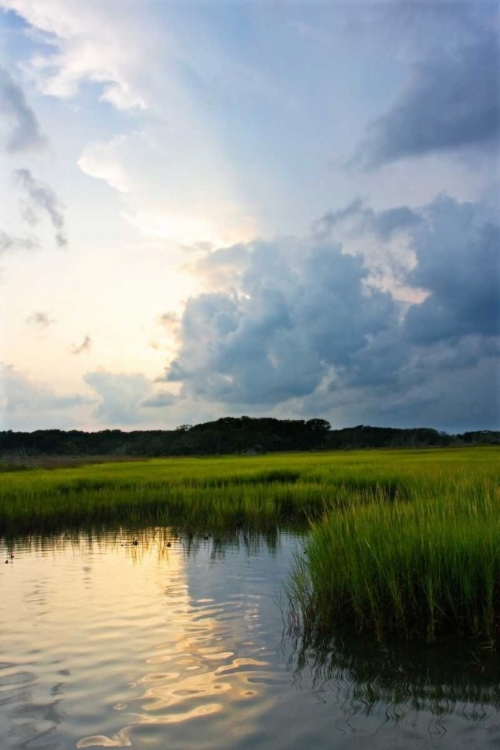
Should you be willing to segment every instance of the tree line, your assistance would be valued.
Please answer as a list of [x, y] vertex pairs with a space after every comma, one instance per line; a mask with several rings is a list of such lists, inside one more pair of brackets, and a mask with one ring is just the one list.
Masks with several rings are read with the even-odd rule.
[[173, 456], [239, 454], [254, 454], [277, 451], [338, 450], [369, 448], [403, 448], [438, 447], [458, 445], [500, 444], [500, 431], [472, 431], [454, 435], [428, 428], [401, 429], [360, 425], [353, 427], [332, 430], [329, 422], [323, 419], [297, 420], [266, 418], [253, 418], [243, 416], [238, 418], [228, 417], [197, 425], [182, 425], [174, 430], [146, 430], [125, 432], [117, 429], [92, 432], [73, 430], [67, 431], [52, 429], [29, 432], [0, 431], [0, 455], [49, 455], [72, 456], [84, 455], [135, 456]]

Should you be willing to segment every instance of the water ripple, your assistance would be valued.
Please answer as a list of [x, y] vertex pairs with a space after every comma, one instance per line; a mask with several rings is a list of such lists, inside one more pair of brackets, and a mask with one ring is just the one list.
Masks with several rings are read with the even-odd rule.
[[297, 542], [283, 534], [269, 551], [264, 541], [254, 540], [251, 551], [242, 545], [201, 543], [194, 549], [168, 530], [153, 529], [143, 532], [136, 547], [126, 535], [107, 535], [95, 540], [81, 535], [17, 547], [15, 563], [0, 570], [0, 652], [9, 655], [0, 665], [0, 733], [2, 750], [37, 748], [48, 750], [99, 747], [238, 749], [284, 750], [333, 746], [342, 750], [380, 750], [387, 747], [408, 750], [431, 746], [438, 739], [442, 750], [464, 747], [487, 749], [498, 746], [500, 725], [497, 708], [485, 702], [459, 701], [459, 694], [433, 693], [431, 684], [411, 699], [390, 700], [382, 669], [368, 679], [360, 670], [370, 663], [368, 657], [343, 652], [344, 663], [321, 664], [313, 651], [300, 655], [282, 641], [282, 615], [275, 603]]

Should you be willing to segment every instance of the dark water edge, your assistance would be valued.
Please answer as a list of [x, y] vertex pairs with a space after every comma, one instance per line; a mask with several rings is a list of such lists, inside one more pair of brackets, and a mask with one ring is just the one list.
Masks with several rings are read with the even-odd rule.
[[240, 748], [427, 748], [500, 748], [500, 658], [492, 643], [451, 639], [438, 644], [376, 643], [368, 634], [338, 633], [329, 642], [308, 642], [291, 623], [284, 588], [294, 555], [301, 549], [302, 534], [276, 528], [263, 535], [243, 529], [216, 535], [174, 528], [92, 530], [41, 537], [20, 538], [0, 543], [0, 748], [40, 748], [54, 750], [79, 747]]
[[500, 709], [500, 662], [496, 646], [487, 640], [452, 638], [430, 645], [420, 642], [378, 642], [368, 634], [339, 633], [325, 644], [305, 644], [301, 637], [290, 637], [291, 667], [297, 684], [323, 690], [338, 683], [343, 684], [352, 700], [363, 704], [367, 713], [378, 703], [394, 707], [405, 705], [416, 711], [425, 709], [438, 717], [453, 712], [462, 704], [474, 706], [473, 715], [483, 716], [487, 706]]

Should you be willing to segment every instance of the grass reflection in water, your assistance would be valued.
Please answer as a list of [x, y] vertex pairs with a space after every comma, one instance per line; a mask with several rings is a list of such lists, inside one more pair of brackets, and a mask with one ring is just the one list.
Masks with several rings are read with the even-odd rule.
[[455, 638], [434, 644], [399, 642], [380, 642], [373, 638], [358, 634], [338, 632], [332, 639], [309, 641], [291, 624], [286, 630], [285, 643], [289, 655], [288, 668], [293, 672], [295, 684], [302, 689], [312, 690], [326, 702], [341, 701], [345, 713], [353, 715], [359, 713], [370, 714], [382, 706], [388, 719], [394, 722], [422, 712], [429, 712], [436, 717], [452, 714], [459, 714], [472, 721], [479, 721], [494, 714], [500, 707], [500, 658], [493, 644], [483, 639], [469, 639]]

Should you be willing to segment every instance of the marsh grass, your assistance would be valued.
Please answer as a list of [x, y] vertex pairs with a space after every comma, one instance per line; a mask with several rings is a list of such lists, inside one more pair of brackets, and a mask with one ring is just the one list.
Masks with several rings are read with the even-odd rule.
[[134, 525], [179, 523], [193, 529], [208, 529], [212, 530], [243, 526], [263, 530], [278, 523], [291, 522], [318, 514], [323, 504], [323, 486], [315, 484], [296, 485], [286, 481], [247, 481], [242, 477], [236, 477], [235, 481], [210, 479], [197, 481], [193, 479], [163, 482], [121, 482], [117, 484], [96, 479], [77, 479], [43, 487], [29, 484], [3, 495], [0, 501], [0, 527], [5, 535], [48, 531], [92, 525], [124, 523]]
[[228, 456], [223, 457], [154, 459], [149, 461], [104, 463], [73, 467], [48, 469], [40, 468], [17, 472], [0, 472], [0, 535], [46, 532], [103, 524], [179, 523], [196, 528], [220, 528], [243, 525], [257, 529], [264, 529], [276, 524], [316, 519], [329, 510], [366, 502], [378, 497], [385, 503], [388, 498], [391, 502], [419, 494], [444, 494], [464, 478], [473, 484], [482, 478], [493, 483], [498, 475], [496, 460], [500, 453], [496, 448], [468, 448], [413, 451], [368, 451], [272, 454], [254, 457]]
[[372, 499], [353, 494], [350, 504], [328, 513], [318, 522], [314, 522], [303, 555], [297, 555], [289, 593], [295, 613], [306, 632], [320, 636], [341, 624], [357, 631], [374, 632], [379, 640], [394, 635], [405, 638], [421, 637], [429, 642], [453, 632], [469, 636], [499, 637], [500, 629], [500, 497], [497, 482], [492, 478], [468, 476], [461, 473], [451, 482], [406, 484], [404, 496], [390, 495], [382, 488], [376, 491]]

